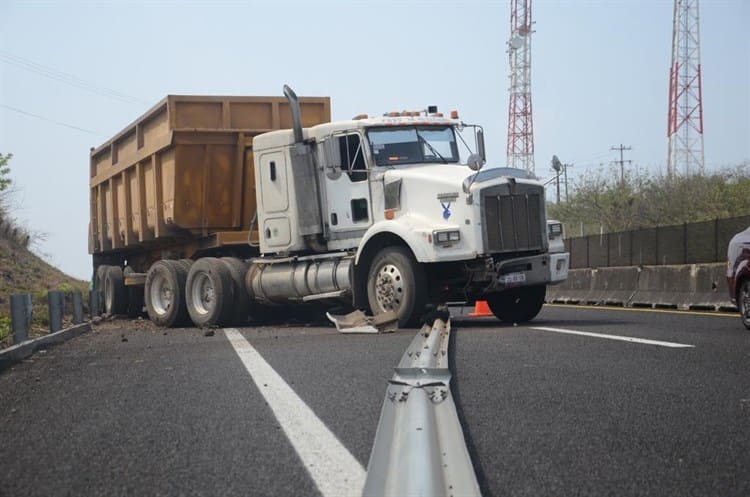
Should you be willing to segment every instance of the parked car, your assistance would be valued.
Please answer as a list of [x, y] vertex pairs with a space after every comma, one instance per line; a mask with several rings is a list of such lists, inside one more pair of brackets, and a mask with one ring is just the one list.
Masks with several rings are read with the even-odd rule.
[[741, 316], [742, 322], [746, 329], [750, 330], [750, 226], [749, 228], [736, 234], [729, 242], [727, 254], [727, 275], [729, 295], [731, 300], [738, 308]]

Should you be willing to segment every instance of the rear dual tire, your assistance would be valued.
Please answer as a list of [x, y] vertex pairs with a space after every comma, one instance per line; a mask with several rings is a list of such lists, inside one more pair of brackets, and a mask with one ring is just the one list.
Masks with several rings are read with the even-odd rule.
[[170, 327], [188, 324], [188, 314], [185, 299], [185, 293], [187, 274], [187, 267], [181, 261], [167, 260], [161, 260], [152, 265], [147, 274], [144, 291], [145, 295], [146, 310], [151, 321], [160, 326]]
[[225, 263], [219, 259], [211, 257], [205, 257], [193, 262], [187, 277], [186, 288], [186, 298], [188, 313], [194, 324], [199, 327], [221, 327], [231, 324], [234, 290], [230, 271]]
[[127, 290], [124, 284], [123, 270], [118, 266], [100, 266], [97, 269], [97, 280], [103, 301], [102, 306], [104, 314], [110, 316], [126, 314], [128, 310], [128, 295]]

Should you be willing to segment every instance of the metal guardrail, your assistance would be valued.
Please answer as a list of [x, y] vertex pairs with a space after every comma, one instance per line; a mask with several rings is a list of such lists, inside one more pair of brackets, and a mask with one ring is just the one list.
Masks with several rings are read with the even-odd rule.
[[[49, 332], [54, 333], [62, 329], [65, 324], [66, 316], [69, 316], [69, 324], [77, 325], [84, 322], [84, 312], [83, 297], [80, 292], [48, 291], [46, 298], [47, 315], [49, 326]], [[10, 298], [10, 318], [12, 343], [17, 345], [29, 339], [34, 313], [34, 302], [31, 294], [12, 294]], [[89, 300], [98, 306], [99, 297], [92, 290]], [[10, 345], [10, 339], [6, 337], [5, 341], [0, 341], [0, 348]], [[91, 312], [92, 317], [97, 314]], [[90, 310], [96, 308], [89, 306]]]
[[480, 496], [480, 491], [450, 391], [451, 373], [448, 366], [448, 347], [450, 332], [450, 319], [435, 319], [432, 325], [426, 324], [415, 337], [402, 357], [388, 386], [369, 462], [363, 496], [421, 495], [434, 497], [447, 496]]

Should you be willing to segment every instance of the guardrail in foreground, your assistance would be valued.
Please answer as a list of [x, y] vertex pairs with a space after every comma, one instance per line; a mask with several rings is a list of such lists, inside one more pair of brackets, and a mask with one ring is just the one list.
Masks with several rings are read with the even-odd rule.
[[451, 373], [448, 367], [448, 347], [450, 332], [450, 319], [446, 316], [424, 326], [415, 337], [402, 357], [388, 386], [369, 462], [363, 496], [417, 495], [442, 496], [480, 496], [480, 490], [467, 449], [450, 390]]

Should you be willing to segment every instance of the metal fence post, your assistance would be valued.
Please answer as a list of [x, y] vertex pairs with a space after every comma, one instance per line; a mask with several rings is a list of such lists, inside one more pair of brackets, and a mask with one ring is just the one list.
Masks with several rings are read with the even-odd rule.
[[82, 296], [80, 292], [75, 292], [72, 294], [73, 310], [73, 324], [81, 324], [83, 321], [83, 301]]
[[11, 325], [13, 337], [13, 343], [17, 344], [27, 340], [33, 313], [32, 299], [30, 294], [19, 294], [10, 296], [11, 316]]
[[591, 267], [590, 262], [590, 236], [592, 235], [587, 235], [586, 238], [586, 267], [589, 268]]
[[683, 244], [684, 264], [688, 264], [688, 239], [687, 235], [688, 229], [688, 223], [684, 221], [683, 226]]
[[655, 264], [657, 265], [661, 265], [659, 259], [659, 229], [658, 224], [655, 228]]
[[61, 292], [57, 291], [49, 291], [48, 294], [49, 322], [50, 328], [50, 332], [55, 332], [62, 329], [63, 305], [63, 296]]
[[714, 262], [722, 262], [719, 259], [719, 219], [715, 217], [714, 224]]

